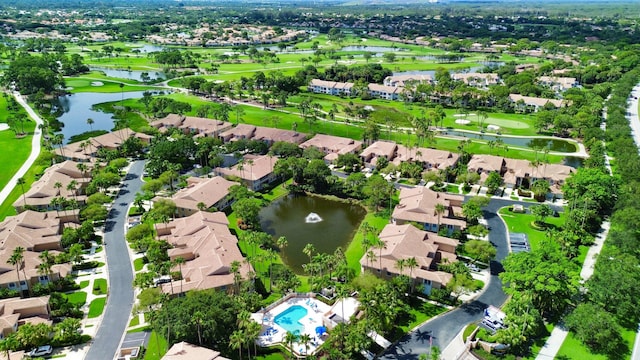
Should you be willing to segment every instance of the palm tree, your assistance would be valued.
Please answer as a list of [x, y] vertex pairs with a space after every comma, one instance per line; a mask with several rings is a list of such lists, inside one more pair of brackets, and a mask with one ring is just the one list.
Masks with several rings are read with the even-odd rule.
[[57, 182], [54, 184], [54, 188], [57, 190], [57, 194], [55, 195], [61, 195], [60, 192], [60, 190], [62, 187], [63, 186], [61, 182]]
[[[30, 294], [31, 290], [29, 286], [29, 282], [27, 278], [25, 270], [24, 253], [26, 250], [20, 246], [19, 246], [15, 248], [14, 249], [12, 253], [12, 257], [15, 257], [15, 261], [16, 261], [18, 265], [17, 266], [22, 269], [23, 275], [23, 277], [27, 286], [27, 289]], [[21, 284], [20, 287], [21, 289]]]
[[[19, 272], [22, 262], [23, 258], [21, 253], [17, 253], [16, 254], [15, 249], [13, 253], [7, 261], [7, 263], [16, 267], [16, 271], [18, 282], [18, 288], [20, 288], [21, 287], [20, 282], [20, 272]], [[22, 298], [22, 291], [20, 291], [20, 295]]]
[[198, 339], [198, 344], [202, 346], [202, 342], [201, 325], [205, 318], [204, 314], [200, 311], [195, 311], [192, 316], [192, 321], [196, 326], [197, 333]]
[[298, 336], [293, 333], [289, 331], [288, 330], [284, 337], [284, 341], [288, 346], [291, 351], [293, 351], [293, 343], [297, 341], [298, 340]]
[[379, 267], [380, 273], [382, 270], [382, 250], [385, 249], [386, 249], [386, 242], [378, 238], [376, 238], [376, 240], [375, 247], [379, 249], [379, 253], [378, 257], [379, 263]]
[[74, 199], [77, 201], [77, 195], [76, 190], [78, 183], [75, 179], [71, 181], [69, 181], [71, 182], [67, 185], [66, 190], [73, 194]]
[[39, 271], [41, 270], [43, 275], [47, 275], [48, 279], [49, 282], [53, 282], [52, 269], [53, 264], [54, 266], [54, 257], [50, 254], [48, 250], [45, 250], [40, 253], [38, 257], [42, 261], [39, 265]]
[[299, 340], [305, 348], [305, 355], [309, 354], [308, 353], [308, 349], [310, 341], [311, 343], [311, 339], [310, 335], [305, 333], [301, 335]]
[[281, 251], [286, 247], [288, 246], [288, 241], [286, 237], [284, 236], [282, 236], [278, 238], [276, 242], [277, 246], [279, 247]]
[[25, 178], [23, 177], [19, 177], [16, 182], [21, 188], [24, 205], [25, 209], [27, 205], [25, 193], [24, 186], [26, 182]]
[[92, 130], [92, 125], [95, 123], [93, 119], [92, 118], [88, 118], [86, 121], [86, 122], [90, 127], [91, 132], [93, 129]]
[[184, 278], [182, 272], [182, 265], [186, 262], [184, 258], [182, 257], [177, 257], [174, 261], [175, 264], [179, 266], [180, 278], [181, 278], [180, 285], [180, 291], [181, 295], [183, 292], [183, 288], [182, 288], [184, 281], [183, 282]]
[[411, 278], [411, 292], [413, 292], [414, 280], [412, 276], [412, 273], [414, 269], [418, 267], [418, 264], [415, 257], [412, 257], [405, 260], [405, 266], [409, 268], [410, 269], [410, 273], [409, 277]]
[[438, 217], [438, 231], [440, 230], [441, 220], [441, 216], [445, 213], [447, 209], [445, 205], [440, 203], [439, 203], [435, 205], [435, 211]]
[[369, 250], [366, 254], [367, 260], [367, 267], [369, 267], [369, 262], [371, 262], [373, 264], [377, 258], [377, 257], [374, 251], [373, 250]]
[[312, 260], [312, 256], [315, 251], [315, 248], [313, 244], [309, 243], [305, 245], [305, 246], [303, 249], [303, 253], [309, 257], [309, 262], [313, 261]]
[[268, 270], [269, 274], [269, 292], [271, 292], [273, 279], [272, 278], [272, 270], [273, 260], [277, 259], [276, 258], [276, 255], [273, 249], [269, 248], [265, 250], [265, 254], [264, 259], [269, 262], [269, 266]]
[[399, 270], [401, 275], [403, 275], [403, 271], [405, 267], [406, 263], [406, 260], [404, 259], [397, 259], [395, 265], [398, 270]]
[[245, 338], [241, 330], [235, 330], [231, 335], [229, 339], [229, 344], [232, 349], [238, 349], [239, 353], [239, 359], [241, 360], [242, 358], [242, 348], [245, 341]]

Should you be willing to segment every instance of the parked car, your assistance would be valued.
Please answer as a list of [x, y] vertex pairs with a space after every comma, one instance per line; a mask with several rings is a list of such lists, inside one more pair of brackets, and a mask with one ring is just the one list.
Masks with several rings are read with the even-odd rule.
[[49, 355], [53, 354], [52, 353], [53, 349], [51, 345], [43, 345], [45, 346], [40, 346], [31, 350], [28, 354], [29, 357], [41, 357]]

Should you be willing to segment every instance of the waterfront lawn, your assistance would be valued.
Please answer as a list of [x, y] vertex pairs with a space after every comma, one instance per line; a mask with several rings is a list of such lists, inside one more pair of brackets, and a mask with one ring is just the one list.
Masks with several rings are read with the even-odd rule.
[[[533, 215], [526, 213], [527, 214], [513, 213], [507, 207], [499, 209], [499, 213], [506, 224], [509, 232], [525, 233], [528, 237], [530, 246], [532, 251], [539, 250], [544, 239], [546, 239], [546, 234], [545, 230], [538, 230], [532, 227], [531, 224], [536, 219]], [[560, 228], [564, 224], [565, 218], [565, 213], [561, 212], [559, 217], [548, 217], [544, 222], [550, 226]]]
[[414, 298], [410, 304], [410, 309], [407, 315], [399, 320], [399, 323], [394, 332], [391, 341], [397, 340], [401, 337], [405, 335], [413, 329], [428, 320], [446, 311], [446, 308]]
[[[75, 93], [85, 92], [102, 93], [113, 93], [150, 90], [157, 90], [157, 88], [138, 83], [137, 81], [133, 80], [122, 79], [114, 80], [114, 78], [107, 77], [100, 73], [93, 73], [86, 77], [74, 77], [66, 78], [65, 81], [66, 86], [71, 88], [68, 92]], [[101, 81], [102, 85], [96, 86], [92, 85], [92, 83], [96, 83]], [[120, 88], [121, 83], [125, 84], [124, 88]]]
[[101, 315], [103, 312], [106, 301], [106, 297], [95, 298], [90, 304], [89, 307], [88, 318], [95, 318]]

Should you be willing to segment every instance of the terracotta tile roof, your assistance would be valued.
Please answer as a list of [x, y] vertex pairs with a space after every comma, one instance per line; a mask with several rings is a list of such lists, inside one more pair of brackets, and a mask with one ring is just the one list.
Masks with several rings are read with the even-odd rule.
[[[241, 179], [249, 181], [254, 181], [259, 180], [272, 174], [274, 166], [278, 158], [265, 155], [259, 156], [254, 156], [248, 155], [244, 157], [245, 160], [241, 171], [239, 163], [230, 168], [225, 168], [219, 167], [214, 169], [214, 173], [224, 176], [235, 176]], [[251, 165], [250, 161], [253, 162]]]
[[388, 160], [392, 160], [394, 157], [398, 146], [395, 142], [387, 141], [376, 141], [363, 150], [359, 155], [368, 161], [372, 158], [382, 157], [386, 157]]
[[521, 100], [523, 101], [525, 105], [533, 106], [538, 107], [542, 107], [549, 103], [556, 107], [556, 108], [564, 106], [568, 104], [566, 101], [562, 100], [541, 98], [535, 97], [524, 96], [517, 94], [510, 94], [509, 97], [512, 102], [516, 103]]
[[326, 154], [340, 154], [355, 153], [360, 150], [362, 146], [362, 142], [347, 138], [328, 135], [318, 134], [312, 138], [299, 145], [305, 149], [311, 147], [315, 147]]
[[[427, 280], [436, 281], [445, 286], [452, 277], [450, 274], [435, 270], [436, 265], [442, 257], [455, 261], [456, 257], [455, 254], [441, 249], [439, 244], [444, 244], [453, 245], [453, 251], [458, 244], [458, 240], [446, 238], [421, 230], [410, 224], [401, 225], [387, 224], [379, 235], [379, 239], [385, 243], [385, 247], [380, 250], [382, 252], [374, 251], [379, 258], [370, 264], [365, 255], [359, 262], [364, 266], [369, 263], [371, 269], [379, 268], [381, 263], [382, 269], [392, 273], [399, 274], [401, 270], [397, 268], [397, 260], [404, 259], [415, 258], [418, 265], [419, 266], [411, 271], [413, 277]], [[404, 274], [409, 275], [410, 271], [405, 269]]]
[[180, 342], [173, 345], [162, 358], [162, 360], [230, 360], [221, 356], [220, 357], [220, 352], [209, 349], [191, 344], [186, 342]]
[[[210, 208], [223, 199], [229, 194], [229, 188], [235, 185], [240, 185], [236, 182], [229, 181], [219, 176], [211, 178], [205, 178], [191, 177], [187, 179], [187, 187], [179, 190], [171, 198], [178, 208], [198, 210], [198, 204], [201, 202], [205, 204], [206, 208]], [[154, 201], [161, 198], [157, 196]]]
[[405, 221], [415, 221], [421, 223], [438, 224], [438, 215], [435, 210], [436, 204], [443, 204], [446, 208], [445, 213], [440, 216], [440, 224], [456, 226], [463, 228], [466, 226], [466, 222], [459, 218], [461, 215], [461, 206], [465, 196], [442, 193], [434, 191], [422, 186], [417, 186], [413, 188], [402, 188], [399, 197], [399, 203], [394, 210], [392, 214], [393, 218]]
[[478, 171], [489, 172], [494, 171], [502, 173], [503, 169], [506, 166], [505, 159], [502, 157], [490, 155], [473, 155], [467, 165], [467, 170], [476, 172]]
[[[249, 271], [253, 271], [251, 265], [245, 263], [237, 244], [237, 238], [230, 233], [228, 226], [228, 221], [224, 213], [220, 212], [211, 213], [199, 211], [188, 217], [176, 219], [166, 224], [156, 224], [156, 229], [161, 237], [174, 247], [168, 251], [171, 260], [182, 256], [186, 261], [182, 266], [183, 280], [163, 285], [163, 291], [169, 293], [177, 293], [194, 289], [201, 289], [218, 288], [232, 285], [234, 281], [231, 267], [233, 262], [237, 261], [241, 264], [240, 271], [244, 277]], [[178, 271], [180, 267], [176, 266], [172, 271]]]
[[[53, 198], [62, 196], [67, 199], [75, 199], [82, 202], [85, 198], [81, 193], [80, 188], [86, 186], [91, 179], [84, 177], [77, 167], [77, 162], [68, 160], [54, 165], [46, 169], [41, 178], [34, 182], [31, 187], [25, 192], [24, 197], [21, 197], [14, 202], [13, 206], [17, 208], [22, 208], [26, 199], [27, 205], [35, 206], [48, 207]], [[76, 191], [71, 191], [67, 190], [67, 186], [74, 180], [77, 182]], [[60, 183], [63, 186], [59, 189], [55, 187], [56, 183]]]

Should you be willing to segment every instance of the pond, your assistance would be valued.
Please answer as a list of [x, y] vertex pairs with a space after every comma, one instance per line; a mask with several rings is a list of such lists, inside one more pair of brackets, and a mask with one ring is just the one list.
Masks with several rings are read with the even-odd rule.
[[407, 51], [406, 49], [402, 48], [398, 48], [378, 46], [355, 46], [351, 45], [353, 46], [346, 46], [341, 49], [341, 51], [365, 51], [377, 53], [386, 52], [396, 52]]
[[147, 44], [133, 44], [132, 46], [132, 50], [138, 50], [142, 53], [145, 53], [160, 52], [166, 49], [162, 46]]
[[445, 135], [475, 139], [481, 139], [487, 141], [494, 141], [498, 139], [502, 140], [504, 144], [533, 148], [540, 148], [542, 149], [547, 148], [551, 151], [558, 152], [572, 153], [577, 151], [577, 148], [575, 144], [566, 140], [551, 138], [541, 138], [519, 137], [508, 137], [482, 134], [451, 130], [448, 130], [441, 133]]
[[[114, 124], [112, 114], [99, 111], [93, 109], [93, 105], [101, 103], [119, 101], [123, 99], [134, 99], [143, 97], [143, 91], [135, 92], [113, 93], [90, 93], [92, 92], [78, 93], [59, 97], [58, 101], [58, 105], [64, 113], [58, 118], [64, 125], [61, 131], [66, 141], [71, 136], [92, 130], [103, 130], [112, 131]], [[94, 119], [94, 123], [90, 127], [86, 122], [88, 118]]]
[[158, 79], [165, 79], [165, 75], [164, 72], [158, 71], [147, 71], [114, 69], [98, 67], [90, 67], [90, 70], [95, 71], [103, 72], [106, 76], [114, 78], [134, 80], [139, 81], [143, 83], [142, 74], [146, 72], [150, 78], [152, 82]]
[[[479, 62], [483, 66], [475, 66], [467, 68], [457, 69], [449, 69], [450, 74], [457, 73], [473, 73], [482, 71], [486, 67], [499, 67], [505, 64], [504, 62], [482, 61], [484, 62]], [[436, 70], [411, 70], [407, 71], [393, 72], [393, 75], [429, 75], [435, 77]], [[423, 57], [417, 57], [420, 58], [434, 58], [431, 56], [425, 56]]]
[[[365, 209], [357, 205], [310, 196], [291, 196], [274, 201], [270, 206], [261, 209], [260, 216], [262, 229], [276, 238], [283, 236], [287, 237], [288, 243], [281, 254], [285, 264], [297, 274], [304, 274], [302, 265], [309, 262], [309, 257], [302, 252], [307, 243], [313, 244], [317, 253], [333, 253], [339, 246], [345, 251], [358, 228], [366, 213]], [[319, 218], [313, 217], [312, 213], [316, 214]]]

